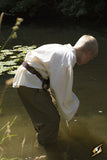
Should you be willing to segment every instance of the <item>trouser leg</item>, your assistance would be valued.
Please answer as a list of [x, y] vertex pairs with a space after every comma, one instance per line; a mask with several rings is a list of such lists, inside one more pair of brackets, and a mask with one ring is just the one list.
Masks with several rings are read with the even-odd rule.
[[27, 88], [29, 87], [25, 87], [21, 86], [23, 87], [18, 88], [18, 93], [29, 115], [32, 121], [35, 128], [36, 129], [38, 129], [38, 139], [39, 143], [43, 145], [48, 144], [55, 143], [57, 141], [57, 137], [59, 126], [60, 118], [57, 110], [52, 102], [51, 98], [49, 93], [44, 91], [37, 91], [37, 89]]

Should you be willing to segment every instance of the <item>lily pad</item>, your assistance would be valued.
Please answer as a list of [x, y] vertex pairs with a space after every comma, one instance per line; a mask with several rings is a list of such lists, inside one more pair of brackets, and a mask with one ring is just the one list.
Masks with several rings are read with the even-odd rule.
[[17, 70], [15, 70], [7, 72], [9, 75], [15, 75], [15, 74]]
[[18, 57], [16, 56], [10, 56], [10, 59], [14, 59]]
[[2, 50], [1, 53], [3, 53], [7, 55], [13, 55], [15, 53], [13, 51], [7, 50]]
[[32, 50], [36, 48], [36, 45], [28, 46], [17, 45], [12, 48], [14, 49], [6, 49], [1, 51], [0, 54], [0, 75], [4, 74], [5, 73], [11, 74], [15, 74], [16, 71], [19, 66], [23, 61], [26, 55], [26, 53], [27, 53]]
[[22, 45], [17, 45], [12, 47], [14, 48], [12, 49], [16, 49], [22, 47]]
[[25, 53], [21, 52], [21, 53], [16, 56], [18, 57], [25, 57]]
[[0, 61], [4, 60], [5, 58], [5, 56], [4, 55], [0, 55]]
[[0, 65], [3, 65], [8, 66], [15, 65], [17, 64], [13, 61], [8, 61], [4, 62], [0, 62]]
[[5, 72], [10, 70], [10, 67], [2, 67], [4, 66], [0, 67], [0, 73]]

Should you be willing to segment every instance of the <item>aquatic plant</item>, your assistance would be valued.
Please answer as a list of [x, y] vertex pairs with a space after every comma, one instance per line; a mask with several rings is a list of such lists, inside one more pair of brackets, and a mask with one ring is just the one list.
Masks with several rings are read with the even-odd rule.
[[[5, 73], [11, 74], [15, 74], [15, 72], [20, 64], [21, 64], [25, 56], [28, 51], [33, 49], [37, 47], [35, 45], [33, 46], [29, 46], [31, 47], [26, 46], [22, 47], [22, 45], [13, 46], [13, 49], [4, 49], [7, 44], [9, 40], [16, 38], [17, 38], [17, 30], [18, 30], [20, 25], [23, 21], [23, 18], [17, 18], [16, 21], [15, 25], [12, 28], [12, 30], [10, 34], [7, 39], [1, 47], [0, 50], [0, 75], [3, 75]], [[4, 13], [4, 12], [2, 12], [0, 16], [0, 28], [1, 26], [2, 21]]]
[[25, 57], [26, 53], [35, 48], [36, 48], [36, 45], [31, 46], [27, 46], [17, 45], [18, 46], [14, 46], [13, 49], [8, 50], [10, 49], [1, 50], [0, 57], [0, 75], [7, 74], [9, 74], [14, 75], [16, 71], [19, 66], [23, 61]]
[[1, 30], [2, 19], [3, 21], [4, 12], [2, 12], [0, 16], [0, 28]]
[[9, 159], [8, 158], [4, 158], [3, 156], [4, 150], [2, 146], [3, 142], [7, 139], [11, 140], [11, 136], [12, 137], [17, 135], [11, 134], [11, 128], [13, 125], [17, 117], [18, 116], [14, 117], [14, 119], [10, 122], [9, 120], [0, 130], [0, 132], [4, 131], [2, 137], [0, 137], [0, 160], [23, 160], [21, 158], [17, 158], [17, 157]]
[[[0, 75], [4, 74], [3, 73], [8, 71], [8, 72], [12, 70], [13, 71], [15, 69], [17, 69], [17, 66], [15, 66], [18, 61], [19, 63], [19, 59], [23, 57], [25, 55], [22, 55], [22, 53], [17, 56], [16, 57], [14, 53], [16, 53], [17, 55], [16, 51], [22, 51], [22, 49], [15, 47], [17, 46], [13, 47], [13, 50], [4, 50], [5, 47], [9, 40], [16, 38], [17, 38], [17, 32], [16, 32], [19, 28], [20, 24], [24, 21], [23, 20], [22, 18], [17, 18], [16, 21], [15, 25], [12, 27], [12, 30], [6, 41], [4, 43], [0, 49]], [[2, 12], [0, 16], [0, 28], [1, 26], [1, 25], [4, 13]], [[13, 55], [14, 54], [14, 57]]]
[[[19, 25], [23, 22], [23, 19], [21, 18], [17, 18], [16, 21], [15, 25], [12, 27], [12, 30], [6, 41], [4, 43], [0, 49], [0, 53], [2, 49], [3, 50], [10, 39], [14, 39], [17, 38], [17, 33], [15, 32], [19, 29]], [[2, 15], [1, 13], [1, 17], [3, 17]], [[1, 22], [0, 24], [1, 26]], [[2, 19], [3, 18], [1, 18], [1, 19]]]
[[5, 128], [5, 130], [2, 137], [0, 139], [0, 146], [4, 141], [5, 139], [9, 138], [9, 139], [14, 136], [17, 136], [12, 134], [11, 133], [11, 128], [15, 121], [17, 117], [17, 116], [10, 122], [9, 120], [0, 130], [0, 132], [4, 130]]
[[[14, 46], [13, 49], [7, 50], [9, 49], [3, 50], [1, 50], [0, 57], [0, 75], [8, 74], [10, 75], [14, 75], [16, 71], [19, 66], [23, 61], [26, 54], [26, 53], [35, 48], [36, 48], [35, 44], [34, 46], [23, 46], [23, 47], [20, 45], [16, 45], [18, 46]], [[0, 96], [0, 114], [1, 114], [3, 109], [2, 108], [2, 103], [5, 93], [7, 90], [8, 86], [12, 84], [12, 79], [8, 79], [10, 80], [6, 81], [6, 83]]]
[[[6, 45], [10, 39], [15, 38], [17, 37], [17, 33], [15, 32], [19, 29], [19, 25], [22, 23], [23, 19], [21, 18], [17, 18], [15, 25], [12, 27], [12, 31], [7, 39], [4, 43], [2, 47], [0, 49], [0, 75], [7, 74], [9, 74], [14, 75], [17, 69], [21, 63], [22, 63], [27, 52], [37, 47], [35, 46], [29, 46], [31, 47], [26, 46], [22, 47], [22, 45], [13, 46], [13, 49], [4, 49]], [[0, 97], [0, 114], [2, 113], [2, 109], [1, 105], [3, 100], [3, 98], [7, 89], [10, 84], [5, 84], [4, 88]], [[0, 27], [2, 22], [3, 16], [3, 12], [0, 17]]]

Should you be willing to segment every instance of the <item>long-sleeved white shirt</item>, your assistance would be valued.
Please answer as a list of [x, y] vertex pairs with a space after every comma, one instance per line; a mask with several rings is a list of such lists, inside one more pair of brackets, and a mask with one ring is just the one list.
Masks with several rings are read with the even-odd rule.
[[[72, 90], [73, 82], [73, 68], [76, 62], [76, 58], [75, 49], [69, 44], [64, 45], [60, 44], [47, 44], [35, 49], [36, 50], [31, 51], [26, 55], [25, 60], [28, 64], [32, 66], [46, 79], [47, 79], [49, 75], [50, 83], [50, 88], [53, 93], [54, 93], [58, 108], [57, 108], [59, 112], [63, 117], [65, 119], [69, 121], [70, 121], [77, 111], [77, 110], [79, 106], [79, 101], [77, 97], [73, 92]], [[25, 86], [33, 88], [37, 88], [42, 89], [42, 83], [40, 79], [33, 74], [28, 71], [21, 65], [18, 69], [14, 78], [13, 85], [13, 87], [17, 88], [20, 86]]]

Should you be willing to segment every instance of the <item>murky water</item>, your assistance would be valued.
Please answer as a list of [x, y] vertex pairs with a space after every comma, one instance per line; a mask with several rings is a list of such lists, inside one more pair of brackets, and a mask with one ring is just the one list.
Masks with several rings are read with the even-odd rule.
[[[64, 122], [61, 123], [59, 134], [59, 145], [61, 148], [65, 147], [65, 148], [62, 154], [63, 159], [68, 160], [89, 160], [93, 159], [98, 160], [107, 160], [107, 83], [107, 56], [106, 52], [107, 48], [106, 41], [107, 43], [107, 31], [105, 28], [95, 29], [97, 28], [75, 25], [67, 25], [63, 23], [57, 24], [43, 25], [39, 24], [27, 25], [22, 25], [19, 31], [17, 40], [10, 41], [7, 47], [18, 44], [29, 45], [35, 44], [39, 45], [49, 43], [70, 43], [73, 45], [80, 36], [84, 34], [91, 34], [96, 37], [100, 46], [99, 49], [99, 53], [98, 57], [86, 65], [80, 67], [75, 65], [74, 72], [74, 83], [73, 90], [78, 96], [80, 100], [80, 104], [78, 116], [73, 118], [69, 125], [69, 131]], [[29, 159], [33, 160], [38, 159], [46, 160], [47, 156], [43, 148], [37, 148], [36, 135], [34, 129], [27, 113], [17, 94], [17, 91], [10, 86], [6, 89], [2, 100], [1, 107], [3, 108], [3, 112], [0, 116], [0, 128], [9, 121], [13, 120], [14, 116], [18, 116], [11, 128], [11, 134], [17, 135], [15, 137], [11, 137], [11, 140], [6, 139], [0, 147], [4, 150], [4, 155], [2, 156], [9, 158], [16, 157], [20, 157], [24, 159], [22, 160]], [[99, 145], [99, 144], [103, 144], [102, 149], [104, 151], [94, 157], [91, 157], [93, 148]], [[2, 26], [1, 38], [0, 43], [4, 40], [9, 33], [8, 28], [10, 26]], [[0, 95], [2, 95], [5, 85], [5, 80], [9, 78], [0, 76]], [[49, 156], [48, 154], [48, 160], [58, 159], [58, 156], [56, 159], [53, 155]], [[3, 136], [3, 130], [0, 134], [0, 138]], [[68, 144], [70, 146], [67, 148]]]

